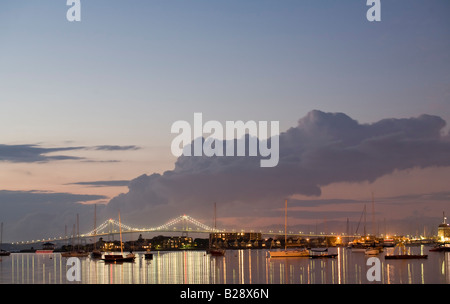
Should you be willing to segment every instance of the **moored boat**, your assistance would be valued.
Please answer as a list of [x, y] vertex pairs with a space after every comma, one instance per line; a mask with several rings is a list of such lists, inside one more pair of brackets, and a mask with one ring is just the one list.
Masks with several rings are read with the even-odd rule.
[[377, 255], [381, 252], [378, 249], [374, 248], [369, 248], [365, 250], [365, 255]]
[[426, 255], [415, 255], [408, 254], [404, 255], [387, 255], [386, 254], [385, 259], [427, 259], [428, 256]]
[[285, 236], [285, 246], [284, 251], [277, 250], [271, 251], [273, 250], [269, 250], [269, 257], [273, 258], [277, 258], [284, 257], [282, 258], [293, 257], [309, 257], [310, 253], [309, 254], [309, 250], [305, 249], [291, 250], [287, 250], [287, 200], [285, 200], [285, 230], [284, 228]]
[[93, 250], [91, 253], [91, 257], [96, 259], [100, 259], [102, 256], [102, 252], [99, 250]]
[[0, 256], [9, 256], [10, 254], [10, 252], [5, 250], [0, 250]]
[[322, 254], [317, 254], [309, 255], [309, 257], [314, 259], [323, 258], [335, 258], [339, 255], [336, 253], [336, 254], [320, 253]]
[[434, 252], [450, 252], [450, 246], [446, 246], [446, 244], [441, 244], [433, 248], [429, 249], [429, 251]]
[[94, 259], [100, 259], [102, 256], [102, 252], [96, 248], [97, 244], [96, 239], [97, 232], [96, 221], [96, 206], [95, 204], [94, 213], [94, 248], [92, 252], [91, 253], [91, 257]]
[[327, 252], [328, 250], [328, 248], [313, 248], [309, 250], [312, 252]]
[[209, 248], [207, 251], [207, 253], [213, 256], [224, 256], [225, 254], [225, 249], [217, 248]]
[[63, 257], [86, 257], [90, 254], [88, 252], [80, 251], [72, 251], [68, 252], [62, 252], [61, 255]]
[[134, 262], [135, 258], [135, 254], [131, 252], [125, 256], [123, 254], [122, 232], [121, 226], [120, 211], [119, 213], [119, 218], [120, 236], [120, 240], [121, 254], [105, 254], [103, 259], [102, 260], [106, 263], [115, 263], [130, 262]]
[[[76, 233], [78, 241], [77, 242], [77, 249], [72, 243], [71, 250], [71, 251], [66, 252], [62, 252], [61, 255], [63, 257], [85, 257], [89, 256], [89, 252], [87, 252], [79, 248], [80, 241], [79, 238], [79, 216], [77, 213], [76, 224]], [[73, 232], [75, 233], [75, 226]], [[73, 237], [72, 240], [73, 242]]]
[[[211, 255], [212, 256], [224, 256], [225, 254], [225, 250], [224, 248], [220, 248], [217, 242], [217, 238], [214, 238], [214, 245], [212, 241], [212, 236], [210, 233], [209, 240], [209, 246], [207, 250], [206, 249], [206, 253]], [[216, 225], [216, 203], [214, 203], [214, 231], [216, 231], [217, 230]]]
[[310, 255], [309, 251], [305, 249], [301, 249], [303, 250], [289, 250], [273, 251], [269, 251], [269, 255], [271, 258], [290, 257], [309, 257]]
[[106, 263], [117, 263], [128, 262], [132, 262], [135, 260], [135, 256], [134, 254], [130, 254], [125, 256], [122, 255], [124, 254], [108, 254], [107, 256], [106, 254], [102, 260]]
[[[425, 259], [429, 256], [427, 255], [420, 255], [412, 254], [406, 250], [404, 243], [400, 243], [396, 245], [394, 249], [393, 254], [385, 256], [385, 259]], [[398, 249], [398, 253], [396, 255], [396, 249]]]

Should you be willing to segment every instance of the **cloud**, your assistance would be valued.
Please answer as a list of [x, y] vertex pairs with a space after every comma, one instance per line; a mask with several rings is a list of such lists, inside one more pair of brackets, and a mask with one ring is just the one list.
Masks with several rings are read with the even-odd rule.
[[[10, 145], [0, 144], [0, 161], [16, 163], [44, 163], [52, 161], [71, 160], [80, 160], [86, 162], [99, 162], [81, 157], [62, 155], [49, 155], [47, 154], [61, 152], [81, 150], [86, 150], [90, 149], [104, 151], [118, 151], [137, 150], [141, 148], [134, 146], [128, 146], [106, 145], [90, 147], [83, 146], [50, 148], [40, 147], [42, 146], [34, 144]], [[106, 162], [117, 162], [116, 160]]]
[[323, 186], [338, 182], [372, 182], [381, 177], [397, 170], [438, 166], [450, 166], [450, 142], [440, 134], [446, 123], [440, 117], [428, 115], [405, 119], [386, 119], [370, 124], [362, 124], [342, 113], [327, 113], [315, 110], [298, 121], [298, 125], [280, 134], [280, 158], [278, 166], [271, 168], [260, 168], [259, 157], [192, 157], [182, 156], [177, 159], [174, 169], [163, 174], [143, 175], [131, 181], [128, 193], [120, 195], [112, 199], [104, 211], [113, 214], [120, 210], [127, 217], [139, 223], [146, 223], [170, 218], [185, 212], [204, 219], [212, 219], [213, 202], [217, 202], [222, 216], [235, 216], [262, 215], [263, 211], [282, 206], [283, 200], [295, 194], [301, 194], [309, 196], [319, 196]]
[[23, 202], [27, 203], [30, 202], [37, 205], [40, 203], [65, 203], [82, 202], [93, 201], [107, 198], [106, 196], [100, 195], [89, 195], [66, 193], [62, 193], [46, 191], [40, 191], [36, 190], [24, 191], [0, 190], [0, 204], [19, 204]]
[[69, 184], [71, 185], [79, 185], [97, 187], [119, 187], [128, 186], [130, 182], [129, 180], [110, 180], [108, 181], [97, 181], [79, 182]]
[[[116, 218], [119, 211], [123, 222], [137, 227], [158, 226], [182, 214], [188, 214], [210, 225], [213, 221], [214, 202], [217, 202], [217, 217], [238, 224], [239, 228], [252, 226], [251, 218], [280, 218], [284, 206], [284, 199], [296, 194], [311, 196], [311, 199], [300, 200], [290, 199], [290, 206], [298, 208], [289, 213], [290, 218], [302, 220], [327, 217], [327, 228], [345, 217], [350, 217], [352, 222], [359, 220], [363, 202], [352, 200], [318, 200], [323, 186], [338, 182], [370, 182], [398, 170], [442, 166], [450, 166], [450, 141], [440, 132], [446, 123], [440, 117], [427, 115], [406, 119], [386, 119], [370, 124], [362, 124], [342, 113], [328, 113], [313, 111], [298, 121], [297, 125], [279, 135], [280, 157], [278, 166], [271, 168], [260, 168], [260, 157], [178, 157], [174, 169], [160, 174], [142, 175], [128, 182], [128, 192], [118, 195], [96, 211], [98, 222], [112, 217]], [[83, 196], [65, 193], [36, 192], [16, 192], [0, 191], [1, 216], [8, 220], [8, 230], [12, 232], [7, 239], [18, 240], [63, 234], [64, 225], [73, 223], [76, 213], [80, 213], [80, 231], [90, 231], [93, 224], [93, 207], [79, 202], [107, 199], [102, 196]], [[360, 203], [361, 207], [350, 212], [325, 210], [331, 205]], [[74, 184], [96, 186], [125, 185], [125, 181], [88, 181]], [[447, 198], [447, 193], [437, 193], [434, 198]], [[299, 207], [307, 207], [311, 210], [299, 211]], [[41, 155], [45, 152], [36, 152], [32, 155]], [[383, 203], [395, 201], [387, 198]], [[268, 226], [273, 223], [268, 221], [263, 224]], [[345, 223], [340, 226], [345, 232]], [[412, 199], [404, 196], [404, 200]]]
[[[62, 236], [65, 232], [65, 225], [68, 225], [71, 230], [76, 218], [76, 214], [79, 214], [81, 230], [90, 230], [93, 226], [94, 210], [92, 205], [82, 204], [88, 202], [94, 203], [100, 200], [105, 200], [109, 198], [102, 195], [89, 195], [40, 191], [22, 191], [0, 190], [0, 220], [5, 223], [4, 241], [11, 241], [28, 240], [54, 236]], [[101, 210], [103, 206], [99, 206], [97, 210]]]
[[427, 193], [415, 194], [403, 195], [392, 197], [386, 198], [382, 198], [378, 201], [381, 203], [392, 204], [401, 204], [405, 202], [405, 201], [410, 202], [422, 202], [427, 201], [428, 203], [435, 202], [450, 201], [450, 192], [438, 192], [434, 193]]
[[102, 145], [100, 146], [96, 146], [91, 149], [97, 150], [110, 151], [117, 151], [134, 150], [139, 150], [140, 148], [140, 147], [133, 145], [126, 146], [110, 145]]
[[57, 160], [78, 160], [83, 158], [71, 156], [57, 155], [50, 156], [46, 154], [65, 151], [70, 151], [83, 149], [83, 147], [72, 147], [50, 148], [43, 148], [38, 145], [27, 144], [25, 145], [8, 145], [0, 144], [0, 161], [19, 163], [46, 162]]

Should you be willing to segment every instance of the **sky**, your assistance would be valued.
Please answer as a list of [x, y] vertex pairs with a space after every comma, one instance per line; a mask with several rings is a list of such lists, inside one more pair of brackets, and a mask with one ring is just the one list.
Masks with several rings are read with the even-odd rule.
[[[373, 192], [378, 232], [421, 233], [435, 231], [450, 203], [450, 156], [448, 126], [450, 119], [450, 4], [444, 0], [381, 0], [381, 22], [369, 22], [365, 16], [369, 8], [364, 0], [346, 1], [307, 0], [155, 1], [81, 0], [81, 22], [69, 22], [65, 16], [69, 7], [64, 0], [3, 0], [0, 4], [0, 221], [4, 222], [4, 241], [19, 241], [64, 234], [65, 225], [72, 227], [76, 214], [80, 214], [80, 231], [91, 230], [93, 223], [93, 203], [98, 205], [98, 223], [121, 212], [123, 221], [136, 226], [157, 226], [185, 212], [209, 225], [212, 221], [213, 202], [218, 202], [218, 223], [225, 227], [254, 229], [282, 224], [284, 200], [289, 199], [289, 225], [325, 229], [344, 232], [347, 217], [355, 227], [365, 204], [370, 211]], [[173, 122], [184, 120], [193, 123], [194, 113], [203, 113], [204, 121], [280, 121], [280, 164], [274, 168], [259, 168], [255, 158], [174, 157], [170, 148], [174, 135], [170, 132]]]

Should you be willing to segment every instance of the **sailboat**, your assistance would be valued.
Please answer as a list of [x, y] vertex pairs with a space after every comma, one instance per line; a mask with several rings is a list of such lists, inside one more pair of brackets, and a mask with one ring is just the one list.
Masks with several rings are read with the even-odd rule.
[[120, 236], [120, 240], [121, 254], [106, 254], [102, 260], [106, 263], [115, 263], [130, 262], [134, 262], [135, 258], [135, 254], [134, 253], [130, 253], [125, 256], [123, 254], [122, 232], [122, 229], [120, 215], [120, 211], [119, 214], [119, 220]]
[[269, 251], [269, 255], [271, 258], [286, 257], [308, 257], [310, 256], [309, 251], [305, 249], [297, 250], [287, 250], [287, 199], [285, 202], [285, 231], [284, 229], [285, 235], [285, 247], [284, 251]]
[[[212, 245], [211, 235], [210, 233], [209, 244], [209, 248], [207, 249], [207, 253], [213, 256], [224, 256], [225, 254], [225, 249], [221, 248], [219, 248], [217, 242], [217, 238], [215, 238], [214, 248]], [[214, 205], [214, 231], [216, 231], [216, 202]]]
[[95, 204], [94, 215], [94, 247], [92, 252], [91, 255], [92, 258], [100, 259], [102, 256], [102, 252], [96, 248], [96, 243], [97, 245], [96, 238], [97, 231], [96, 228], [96, 206]]
[[6, 250], [1, 249], [2, 242], [3, 230], [3, 221], [1, 224], [1, 229], [0, 244], [0, 256], [9, 256], [10, 254], [10, 252], [8, 251], [4, 251]]
[[366, 253], [366, 249], [370, 249], [370, 245], [366, 243], [367, 236], [366, 231], [366, 205], [364, 205], [363, 211], [360, 218], [355, 234], [357, 234], [360, 225], [363, 218], [364, 216], [364, 229], [363, 236], [362, 238], [358, 240], [354, 240], [348, 244], [348, 247], [351, 248], [351, 252], [354, 253]]
[[61, 256], [64, 257], [86, 257], [90, 254], [89, 253], [79, 249], [79, 217], [77, 213], [77, 240], [78, 238], [77, 245], [78, 249], [76, 250], [75, 251], [72, 244], [72, 251], [68, 252], [65, 252], [61, 253]]
[[378, 254], [383, 251], [383, 248], [381, 246], [377, 246], [376, 243], [376, 239], [375, 220], [374, 201], [374, 195], [372, 191], [372, 224], [373, 240], [372, 244], [367, 247], [365, 251], [365, 255], [373, 256]]

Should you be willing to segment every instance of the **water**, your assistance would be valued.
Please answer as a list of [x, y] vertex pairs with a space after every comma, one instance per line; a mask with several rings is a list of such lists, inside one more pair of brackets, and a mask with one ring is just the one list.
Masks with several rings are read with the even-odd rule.
[[[68, 282], [66, 275], [71, 266], [67, 266], [67, 259], [58, 254], [13, 253], [7, 257], [2, 257], [0, 264], [0, 284], [71, 284], [75, 283], [92, 284], [240, 284], [369, 284], [366, 274], [371, 265], [365, 265], [368, 258], [364, 253], [352, 253], [348, 248], [330, 248], [329, 253], [338, 253], [338, 257], [333, 259], [287, 258], [267, 259], [267, 250], [229, 250], [224, 257], [211, 257], [203, 251], [182, 251], [154, 252], [153, 260], [145, 260], [143, 253], [136, 252], [137, 257], [134, 263], [106, 264], [102, 261], [89, 258], [80, 258], [81, 282]], [[450, 284], [450, 253], [436, 252], [428, 252], [429, 247], [410, 247], [412, 254], [428, 254], [428, 259], [420, 260], [385, 260], [384, 255], [391, 252], [393, 248], [387, 248], [378, 257], [381, 263], [381, 284]]]

